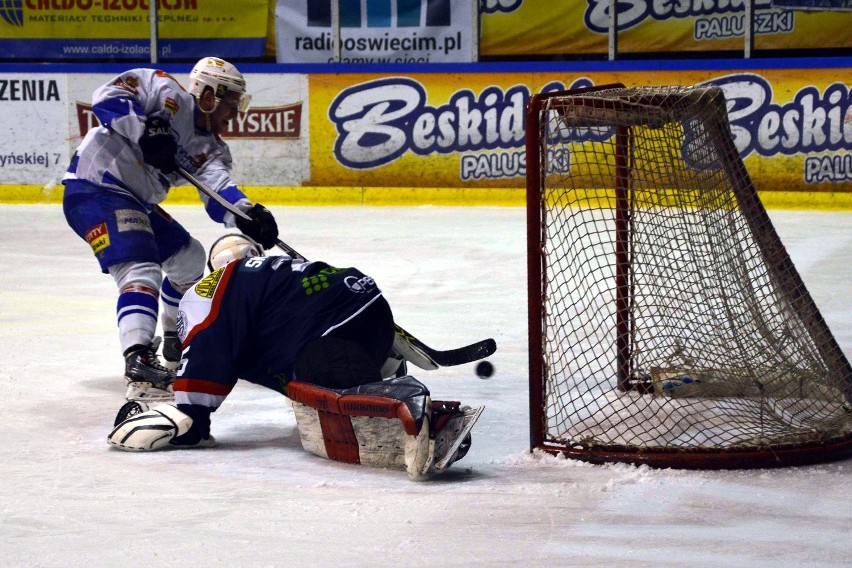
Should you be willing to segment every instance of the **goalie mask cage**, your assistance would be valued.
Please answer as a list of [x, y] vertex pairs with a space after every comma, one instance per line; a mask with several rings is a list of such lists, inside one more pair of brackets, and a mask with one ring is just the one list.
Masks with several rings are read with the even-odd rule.
[[595, 463], [615, 461], [662, 467], [720, 469], [795, 465], [852, 456], [852, 369], [804, 286], [757, 195], [731, 138], [724, 96], [718, 87], [637, 87], [609, 86], [535, 95], [529, 101], [527, 119], [527, 178], [531, 446]]

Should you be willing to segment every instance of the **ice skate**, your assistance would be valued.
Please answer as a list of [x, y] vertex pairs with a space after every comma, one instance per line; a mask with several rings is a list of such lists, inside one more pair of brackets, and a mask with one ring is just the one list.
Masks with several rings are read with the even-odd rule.
[[128, 401], [147, 402], [170, 402], [174, 400], [174, 393], [172, 387], [175, 377], [174, 371], [168, 369], [161, 364], [155, 352], [160, 342], [156, 340], [149, 345], [132, 347], [125, 355], [125, 378], [128, 384], [125, 397]]

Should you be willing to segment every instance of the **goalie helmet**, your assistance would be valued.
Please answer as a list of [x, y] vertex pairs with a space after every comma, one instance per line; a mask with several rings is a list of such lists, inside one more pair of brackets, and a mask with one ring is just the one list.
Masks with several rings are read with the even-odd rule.
[[230, 262], [244, 258], [249, 257], [265, 256], [263, 247], [250, 238], [242, 234], [228, 234], [217, 239], [211, 247], [208, 257], [208, 268], [212, 271], [217, 270]]
[[239, 94], [238, 110], [243, 113], [247, 111], [252, 97], [246, 93], [246, 83], [242, 75], [233, 64], [216, 57], [205, 57], [198, 61], [190, 72], [189, 79], [189, 92], [198, 98], [203, 94], [205, 87], [212, 88], [217, 105], [230, 92], [235, 92]]

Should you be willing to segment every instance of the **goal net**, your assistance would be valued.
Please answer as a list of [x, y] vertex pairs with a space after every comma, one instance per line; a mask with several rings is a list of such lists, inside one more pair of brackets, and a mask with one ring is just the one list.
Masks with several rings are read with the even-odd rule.
[[528, 246], [531, 445], [593, 462], [620, 461], [663, 467], [700, 468], [761, 467], [816, 462], [852, 455], [852, 368], [823, 320], [764, 210], [732, 140], [723, 92], [717, 87], [625, 87], [609, 86], [535, 95], [529, 103], [527, 121]]

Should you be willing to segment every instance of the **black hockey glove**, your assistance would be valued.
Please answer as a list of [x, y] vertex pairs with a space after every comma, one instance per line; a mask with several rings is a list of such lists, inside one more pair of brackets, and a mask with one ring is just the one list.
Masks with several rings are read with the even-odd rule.
[[240, 217], [236, 217], [236, 224], [240, 231], [260, 244], [266, 249], [273, 247], [277, 243], [278, 237], [278, 231], [277, 224], [271, 212], [261, 204], [254, 204], [251, 209], [245, 212], [251, 219], [247, 220]]
[[146, 119], [145, 129], [138, 142], [143, 154], [144, 162], [167, 174], [176, 171], [175, 157], [177, 152], [177, 143], [173, 135], [169, 121], [164, 118], [153, 116]]

